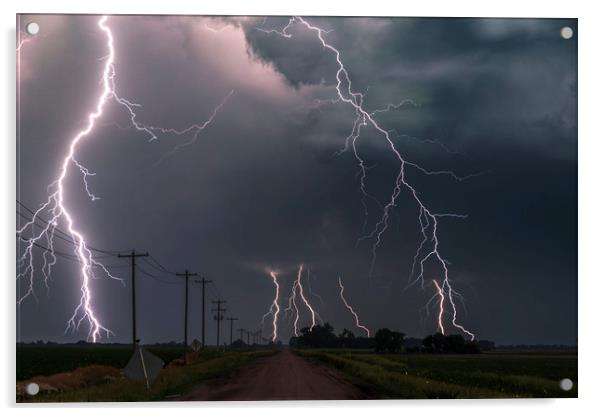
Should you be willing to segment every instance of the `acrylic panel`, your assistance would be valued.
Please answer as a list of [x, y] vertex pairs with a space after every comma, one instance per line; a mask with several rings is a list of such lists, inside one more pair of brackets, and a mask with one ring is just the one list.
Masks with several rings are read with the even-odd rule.
[[17, 402], [408, 399], [577, 397], [577, 19], [232, 16], [84, 15], [17, 15], [17, 190], [16, 213]]

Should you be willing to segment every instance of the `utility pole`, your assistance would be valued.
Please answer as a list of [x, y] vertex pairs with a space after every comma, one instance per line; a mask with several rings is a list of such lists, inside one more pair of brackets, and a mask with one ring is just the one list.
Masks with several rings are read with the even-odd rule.
[[213, 310], [212, 308], [212, 312], [216, 312], [216, 315], [214, 315], [214, 318], [217, 322], [217, 340], [216, 344], [219, 349], [220, 343], [219, 344], [220, 335], [220, 326], [221, 322], [224, 318], [223, 314], [221, 314], [227, 310], [221, 306], [227, 302], [224, 300], [220, 300], [218, 299], [217, 301], [213, 301], [211, 302], [217, 305]]
[[135, 285], [136, 281], [135, 277], [136, 267], [136, 257], [145, 257], [149, 256], [149, 252], [141, 253], [136, 253], [135, 249], [129, 254], [118, 254], [117, 257], [122, 258], [131, 258], [131, 271], [132, 303], [132, 345], [135, 350], [137, 342], [136, 319], [136, 296]]
[[260, 333], [260, 331], [256, 331], [253, 335], [254, 335], [254, 343], [256, 344], [260, 344], [261, 342], [259, 341], [261, 341], [259, 337]]
[[185, 310], [184, 317], [184, 346], [186, 351], [188, 347], [188, 301], [189, 295], [188, 297], [189, 285], [189, 277], [193, 276], [197, 276], [197, 273], [191, 273], [187, 268], [184, 273], [176, 273], [176, 276], [181, 276], [185, 277], [185, 301], [184, 312]]
[[230, 321], [230, 344], [232, 347], [233, 339], [233, 322], [236, 320], [238, 320], [238, 318], [230, 317], [229, 318], [225, 318], [229, 321]]
[[257, 336], [258, 344], [260, 345], [262, 344], [261, 333], [262, 332], [260, 328], [257, 332]]
[[204, 277], [200, 280], [195, 280], [196, 283], [201, 283], [202, 285], [202, 318], [201, 339], [203, 349], [206, 345], [205, 340], [205, 288], [206, 284], [213, 282], [210, 280], [206, 280]]
[[245, 330], [246, 329], [241, 328], [238, 330], [240, 333], [240, 339], [243, 343], [244, 342], [243, 337], [244, 335], [243, 334]]
[[247, 344], [250, 345], [251, 345], [250, 342], [250, 334], [251, 332], [247, 330], [246, 333], [247, 331]]

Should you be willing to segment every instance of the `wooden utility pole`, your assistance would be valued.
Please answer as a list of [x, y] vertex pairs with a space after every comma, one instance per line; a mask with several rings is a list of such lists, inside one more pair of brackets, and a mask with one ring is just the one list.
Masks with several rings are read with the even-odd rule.
[[188, 301], [189, 295], [188, 297], [189, 287], [189, 278], [192, 276], [197, 276], [197, 273], [191, 273], [187, 268], [184, 273], [176, 273], [176, 276], [181, 276], [185, 277], [185, 286], [184, 319], [184, 341], [185, 351], [188, 347]]
[[230, 317], [225, 319], [229, 321], [230, 321], [230, 346], [232, 346], [233, 340], [233, 322], [236, 320], [238, 320], [238, 318]]
[[217, 336], [216, 345], [219, 349], [220, 343], [219, 344], [220, 337], [220, 326], [221, 322], [224, 318], [224, 316], [225, 315], [221, 314], [227, 310], [221, 306], [226, 303], [228, 303], [224, 300], [220, 300], [218, 299], [217, 301], [213, 301], [211, 302], [217, 305], [213, 310], [212, 308], [212, 312], [216, 312], [216, 315], [214, 315], [214, 319], [216, 320], [217, 324]]
[[117, 257], [122, 258], [131, 258], [131, 282], [132, 292], [131, 290], [132, 298], [132, 345], [135, 350], [137, 342], [136, 317], [136, 290], [135, 292], [136, 284], [135, 286], [136, 281], [135, 277], [136, 267], [136, 257], [145, 257], [149, 256], [149, 252], [142, 253], [138, 253], [134, 250], [129, 254], [118, 254]]
[[200, 280], [195, 280], [196, 283], [201, 283], [202, 287], [202, 314], [201, 335], [201, 341], [203, 348], [206, 346], [205, 337], [205, 310], [206, 312], [205, 305], [205, 288], [206, 284], [213, 282], [210, 280], [206, 280], [204, 277]]

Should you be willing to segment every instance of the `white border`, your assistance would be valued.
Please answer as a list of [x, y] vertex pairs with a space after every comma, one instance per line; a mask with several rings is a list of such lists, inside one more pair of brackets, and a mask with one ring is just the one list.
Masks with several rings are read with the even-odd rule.
[[20, 406], [23, 413], [43, 412], [48, 415], [82, 414], [99, 415], [120, 407], [144, 407], [147, 415], [163, 415], [168, 411], [194, 415], [200, 412], [253, 415], [277, 414], [304, 415], [309, 412], [332, 413], [341, 408], [350, 415], [364, 415], [372, 409], [378, 412], [429, 412], [451, 415], [484, 414], [505, 416], [510, 412], [543, 412], [547, 415], [589, 414], [601, 408], [599, 388], [600, 380], [601, 315], [598, 310], [602, 294], [600, 254], [601, 207], [600, 162], [602, 156], [600, 128], [601, 64], [602, 17], [595, 2], [561, 1], [530, 2], [523, 0], [507, 0], [495, 2], [462, 0], [449, 1], [391, 2], [374, 0], [354, 3], [348, 0], [301, 0], [297, 2], [248, 0], [203, 2], [199, 1], [166, 0], [162, 2], [110, 0], [89, 3], [78, 0], [63, 0], [43, 1], [21, 0], [18, 4], [2, 2], [3, 41], [2, 46], [2, 78], [4, 95], [1, 114], [5, 133], [2, 142], [0, 169], [2, 190], [2, 243], [1, 258], [4, 305], [2, 305], [5, 333], [0, 344], [2, 363], [0, 381], [1, 405], [11, 407], [6, 414], [16, 412], [14, 401], [14, 342], [15, 336], [14, 277], [15, 131], [15, 65], [15, 13], [110, 13], [157, 14], [340, 15], [455, 16], [496, 17], [579, 17], [579, 321], [579, 399], [558, 400], [446, 401], [330, 402], [285, 402], [181, 404], [110, 405], [111, 410], [102, 405]]

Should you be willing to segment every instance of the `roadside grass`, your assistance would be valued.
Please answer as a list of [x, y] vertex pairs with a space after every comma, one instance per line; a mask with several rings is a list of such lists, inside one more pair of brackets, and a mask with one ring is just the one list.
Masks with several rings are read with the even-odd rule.
[[169, 400], [171, 398], [177, 399], [178, 395], [206, 380], [229, 375], [242, 366], [262, 357], [275, 353], [269, 350], [259, 351], [233, 352], [222, 352], [210, 350], [202, 354], [198, 362], [186, 366], [166, 368], [162, 370], [159, 376], [147, 391], [144, 381], [135, 381], [124, 378], [98, 385], [90, 386], [74, 390], [43, 394], [29, 398], [17, 398], [22, 402], [125, 402]]
[[[44, 376], [64, 372], [91, 365], [106, 365], [118, 368], [124, 368], [132, 354], [132, 348], [127, 345], [105, 345], [97, 344], [75, 345], [17, 345], [16, 352], [16, 377], [17, 381], [28, 379], [35, 376]], [[182, 346], [176, 345], [172, 346], [167, 345], [163, 346], [143, 346], [150, 352], [158, 356], [166, 363], [181, 356], [184, 350]]]
[[[421, 377], [459, 385], [484, 387], [515, 397], [577, 397], [578, 388], [577, 383], [577, 356], [564, 354], [560, 355], [543, 353], [539, 355], [501, 354], [495, 353], [464, 356], [452, 355], [389, 355], [386, 358], [406, 365], [409, 373]], [[560, 389], [559, 381], [564, 378], [570, 378], [574, 383], [574, 387], [569, 393]]]
[[547, 379], [557, 382], [563, 378], [569, 378], [576, 382], [578, 378], [577, 369], [577, 354], [560, 354], [550, 353], [528, 354], [506, 353], [481, 353], [483, 354], [465, 355], [410, 354], [388, 354], [384, 356], [392, 360], [404, 363], [412, 371], [435, 371], [443, 367], [448, 370], [469, 371], [479, 370], [483, 372], [492, 372], [502, 375], [521, 375]]
[[[508, 355], [504, 356], [483, 354], [470, 356], [434, 355], [419, 354], [413, 355], [382, 355], [361, 353], [355, 354], [348, 352], [297, 350], [301, 356], [329, 365], [341, 371], [356, 384], [376, 397], [393, 399], [456, 398], [576, 397], [577, 397], [576, 356], [571, 359], [547, 355], [529, 357]], [[559, 386], [559, 380], [566, 377], [572, 378], [575, 383], [574, 389], [569, 392], [562, 391]]]

